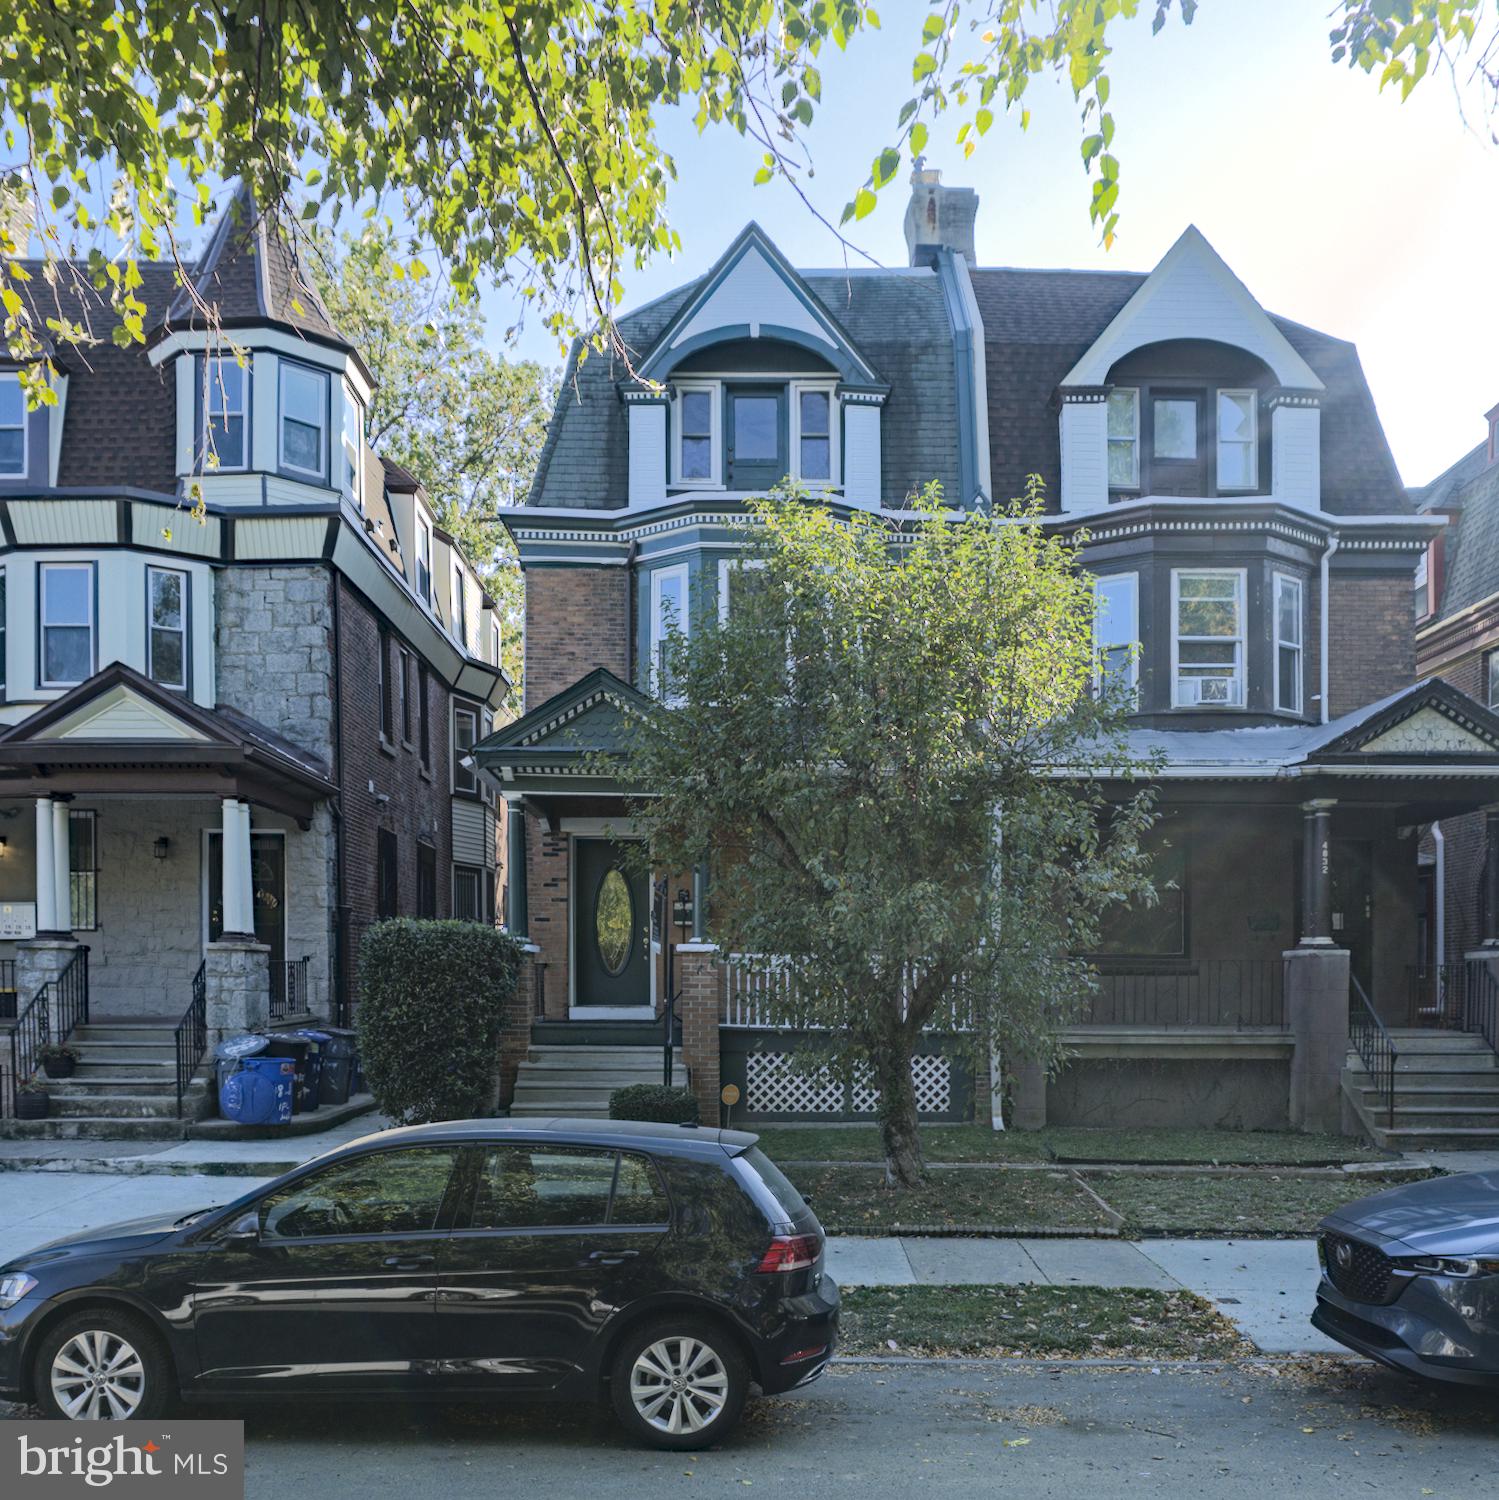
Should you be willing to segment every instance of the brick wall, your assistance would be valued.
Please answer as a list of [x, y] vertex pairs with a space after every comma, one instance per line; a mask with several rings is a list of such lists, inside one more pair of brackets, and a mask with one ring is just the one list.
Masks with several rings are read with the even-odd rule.
[[578, 568], [530, 568], [525, 575], [526, 607], [525, 646], [525, 710], [534, 708], [602, 665], [623, 679], [629, 680], [628, 570], [620, 567], [582, 567]]
[[1335, 718], [1385, 696], [1416, 680], [1414, 598], [1409, 573], [1346, 573], [1333, 570], [1330, 587], [1329, 647], [1331, 716]]
[[341, 754], [340, 787], [345, 878], [343, 894], [347, 952], [348, 993], [357, 997], [357, 942], [376, 915], [377, 835], [382, 828], [396, 833], [398, 861], [398, 914], [417, 914], [417, 845], [422, 840], [434, 846], [437, 873], [436, 912], [440, 918], [451, 914], [450, 693], [434, 673], [427, 676], [431, 771], [423, 769], [418, 744], [383, 745], [380, 732], [379, 658], [383, 646], [389, 653], [388, 680], [395, 682], [397, 636], [392, 632], [382, 641], [377, 612], [340, 576], [337, 597], [340, 656], [338, 679]]
[[567, 1020], [569, 999], [569, 837], [550, 834], [538, 818], [528, 818], [527, 839], [527, 886], [530, 941], [538, 947], [537, 963], [545, 966], [535, 982], [543, 989], [547, 1020]]

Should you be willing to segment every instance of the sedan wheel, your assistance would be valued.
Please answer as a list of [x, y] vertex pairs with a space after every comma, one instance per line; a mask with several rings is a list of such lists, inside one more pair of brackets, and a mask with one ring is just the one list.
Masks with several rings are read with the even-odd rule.
[[715, 1327], [685, 1323], [657, 1324], [626, 1340], [616, 1355], [611, 1386], [615, 1408], [624, 1424], [650, 1445], [670, 1449], [698, 1449], [723, 1437], [738, 1419], [749, 1381], [745, 1364], [732, 1340]]
[[66, 1420], [112, 1420], [145, 1419], [158, 1415], [164, 1405], [167, 1362], [152, 1331], [131, 1316], [106, 1310], [81, 1314], [48, 1331], [37, 1353], [34, 1384], [37, 1401], [46, 1416]]

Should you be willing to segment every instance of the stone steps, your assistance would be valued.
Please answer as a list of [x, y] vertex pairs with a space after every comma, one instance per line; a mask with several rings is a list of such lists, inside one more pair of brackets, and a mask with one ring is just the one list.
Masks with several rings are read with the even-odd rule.
[[1388, 1106], [1355, 1051], [1350, 1050], [1343, 1076], [1344, 1093], [1367, 1135], [1381, 1148], [1404, 1151], [1450, 1147], [1466, 1148], [1499, 1147], [1499, 1060], [1481, 1037], [1461, 1032], [1400, 1028], [1389, 1034], [1397, 1052], [1394, 1074], [1393, 1110]]
[[[587, 1118], [608, 1118], [610, 1097], [616, 1089], [634, 1084], [662, 1082], [663, 1048], [646, 1046], [593, 1046], [533, 1045], [519, 1068], [510, 1112], [513, 1117], [569, 1116]], [[674, 1060], [673, 1081], [677, 1086], [686, 1087], [689, 1079], [678, 1055]]]

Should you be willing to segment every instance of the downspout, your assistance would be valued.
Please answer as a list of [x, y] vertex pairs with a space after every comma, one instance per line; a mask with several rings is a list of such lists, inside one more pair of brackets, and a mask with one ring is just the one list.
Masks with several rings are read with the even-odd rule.
[[332, 595], [333, 673], [332, 707], [334, 796], [331, 811], [335, 866], [335, 904], [330, 927], [331, 966], [338, 994], [330, 997], [330, 1009], [340, 1025], [347, 1026], [352, 1022], [352, 997], [348, 991], [348, 918], [342, 801], [343, 785], [343, 758], [341, 713], [342, 679], [341, 635], [341, 591], [339, 573], [330, 563], [328, 569]]
[[1436, 822], [1431, 825], [1435, 854], [1434, 876], [1435, 884], [1435, 925], [1434, 950], [1430, 962], [1440, 973], [1440, 966], [1446, 962], [1445, 929], [1445, 840], [1441, 822]]
[[1319, 669], [1321, 710], [1320, 719], [1323, 724], [1328, 723], [1330, 718], [1329, 687], [1329, 570], [1330, 560], [1339, 548], [1340, 538], [1334, 534], [1329, 540], [1320, 560], [1320, 585]]

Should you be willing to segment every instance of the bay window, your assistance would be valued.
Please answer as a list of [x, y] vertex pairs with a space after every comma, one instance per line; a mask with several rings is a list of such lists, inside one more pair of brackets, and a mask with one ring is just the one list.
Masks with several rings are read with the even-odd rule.
[[1253, 490], [1257, 485], [1258, 455], [1257, 394], [1253, 389], [1225, 390], [1218, 391], [1217, 406], [1217, 485], [1220, 490], [1232, 489]]
[[1107, 407], [1108, 482], [1111, 487], [1132, 488], [1139, 484], [1139, 391], [1134, 389], [1117, 389], [1109, 393]]
[[1173, 570], [1173, 705], [1180, 708], [1237, 708], [1244, 704], [1244, 573], [1240, 570]]
[[1138, 575], [1133, 572], [1099, 577], [1095, 580], [1095, 684], [1124, 682], [1133, 689], [1138, 683]]
[[203, 460], [217, 470], [238, 470], [247, 467], [247, 370], [231, 357], [208, 358], [204, 364], [203, 412], [204, 416]]
[[280, 365], [280, 440], [279, 463], [281, 468], [296, 475], [326, 481], [329, 381], [327, 372], [283, 360]]
[[649, 638], [650, 650], [648, 676], [649, 688], [670, 702], [677, 701], [669, 680], [669, 649], [673, 631], [685, 637], [689, 630], [688, 605], [688, 569], [684, 563], [652, 571]]
[[189, 581], [187, 573], [172, 569], [147, 567], [147, 655], [148, 677], [163, 686], [185, 690], [188, 685], [188, 645], [187, 632]]
[[1274, 631], [1275, 635], [1274, 688], [1276, 710], [1296, 714], [1302, 713], [1304, 700], [1303, 587], [1301, 579], [1277, 573], [1274, 579]]
[[39, 685], [43, 687], [71, 687], [92, 676], [96, 657], [94, 564], [39, 564], [39, 611], [41, 628]]

